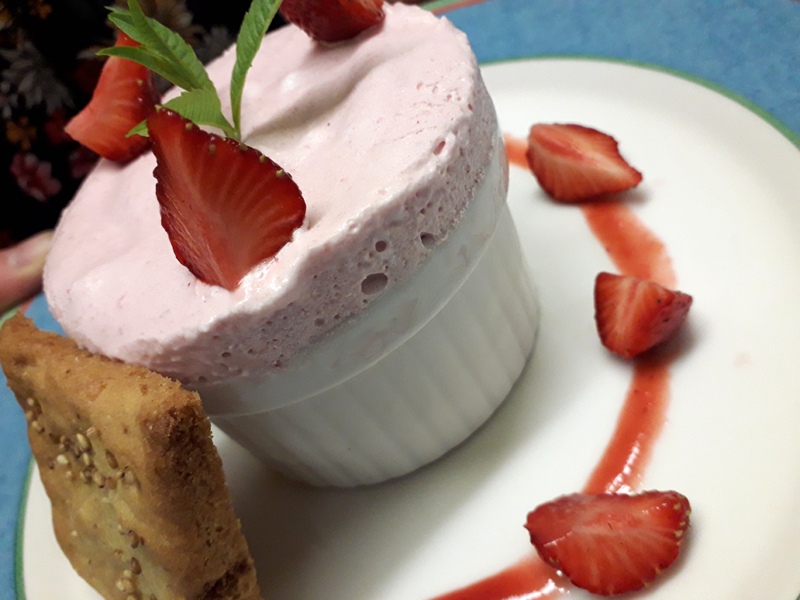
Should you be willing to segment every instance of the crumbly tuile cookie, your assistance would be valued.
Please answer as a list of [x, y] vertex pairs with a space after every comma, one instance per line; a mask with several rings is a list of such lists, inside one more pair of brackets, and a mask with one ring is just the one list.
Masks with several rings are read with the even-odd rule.
[[58, 542], [78, 573], [107, 599], [134, 600], [261, 599], [251, 557], [225, 485], [221, 461], [211, 438], [210, 424], [203, 411], [198, 395], [151, 371], [85, 352], [62, 336], [38, 330], [30, 320], [17, 314], [0, 328], [0, 360], [10, 386], [27, 417], [29, 440], [46, 490], [52, 504], [54, 528]]

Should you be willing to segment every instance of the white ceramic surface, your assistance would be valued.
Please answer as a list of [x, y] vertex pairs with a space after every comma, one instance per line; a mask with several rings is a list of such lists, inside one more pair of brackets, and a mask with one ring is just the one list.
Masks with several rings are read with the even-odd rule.
[[[575, 121], [614, 133], [625, 155], [645, 174], [645, 181], [629, 199], [638, 215], [668, 246], [681, 288], [695, 296], [683, 355], [672, 365], [672, 394], [666, 424], [642, 483], [645, 488], [674, 488], [686, 494], [693, 503], [693, 528], [682, 560], [664, 580], [637, 599], [794, 599], [800, 589], [800, 378], [800, 313], [795, 306], [800, 293], [800, 151], [763, 119], [721, 94], [675, 76], [628, 65], [579, 60], [538, 60], [488, 66], [484, 71], [505, 131], [521, 138], [536, 121]], [[509, 202], [541, 298], [542, 312], [537, 351], [509, 399], [477, 435], [442, 459], [411, 476], [368, 489], [345, 491], [316, 490], [284, 481], [221, 435], [218, 440], [235, 502], [256, 559], [265, 596], [282, 600], [423, 600], [491, 575], [531, 552], [522, 524], [528, 511], [544, 500], [581, 488], [609, 438], [630, 379], [630, 366], [610, 356], [598, 343], [594, 329], [591, 293], [595, 274], [613, 267], [577, 209], [549, 203], [528, 172], [513, 168]], [[24, 531], [24, 578], [29, 600], [98, 598], [71, 571], [55, 545], [41, 486], [33, 477]], [[578, 590], [570, 598], [589, 598]]]
[[[237, 381], [198, 388], [213, 423], [254, 454], [293, 479], [313, 485], [347, 487], [377, 483], [406, 474], [434, 460], [462, 442], [490, 417], [508, 394], [527, 361], [535, 340], [539, 312], [505, 196], [506, 155], [499, 139], [476, 195], [456, 228], [406, 284], [396, 287], [352, 320], [341, 324], [333, 334], [291, 361], [285, 372], [257, 381]], [[273, 408], [276, 399], [286, 403]]]
[[509, 393], [523, 369], [534, 344], [538, 312], [509, 210], [504, 209], [490, 243], [467, 279], [437, 313], [408, 340], [349, 379], [314, 396], [271, 411], [225, 417], [211, 417], [214, 423], [239, 443], [293, 479], [313, 485], [347, 487], [376, 483], [407, 474], [438, 458], [462, 442], [488, 419]]

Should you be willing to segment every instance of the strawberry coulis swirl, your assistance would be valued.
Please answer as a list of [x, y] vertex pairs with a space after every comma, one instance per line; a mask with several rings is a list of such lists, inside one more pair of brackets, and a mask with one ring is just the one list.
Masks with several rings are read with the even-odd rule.
[[[614, 431], [604, 452], [583, 488], [583, 493], [626, 492], [637, 489], [664, 423], [669, 397], [669, 389], [671, 356], [667, 353], [653, 353], [635, 361], [630, 385]], [[577, 205], [582, 212], [592, 233], [602, 245], [620, 274], [652, 280], [666, 287], [675, 287], [676, 278], [668, 252], [662, 241], [642, 223], [628, 205], [619, 201], [610, 200]], [[563, 594], [569, 589], [570, 583], [532, 553], [505, 570], [462, 589], [439, 596], [436, 600], [534, 600]], [[526, 142], [506, 135], [505, 141], [510, 164], [528, 170]]]

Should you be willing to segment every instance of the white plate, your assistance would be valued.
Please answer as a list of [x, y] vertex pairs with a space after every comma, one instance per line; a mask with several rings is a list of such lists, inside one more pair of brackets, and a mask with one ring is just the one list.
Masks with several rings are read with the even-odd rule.
[[[636, 214], [668, 246], [680, 287], [695, 297], [685, 351], [672, 367], [672, 394], [666, 423], [641, 486], [683, 491], [693, 503], [693, 529], [681, 563], [645, 596], [655, 598], [795, 598], [800, 589], [800, 372], [800, 151], [771, 125], [728, 97], [677, 76], [629, 65], [583, 60], [532, 60], [487, 66], [484, 71], [505, 132], [524, 138], [532, 122], [569, 121], [590, 125], [614, 134], [624, 154], [646, 176], [631, 201]], [[510, 202], [543, 303], [541, 332], [535, 356], [507, 403], [477, 435], [439, 462], [403, 480], [360, 491], [311, 490], [276, 477], [220, 434], [217, 438], [236, 506], [257, 563], [264, 596], [280, 600], [422, 600], [469, 584], [505, 568], [532, 552], [522, 525], [528, 511], [541, 502], [582, 487], [609, 438], [630, 379], [631, 367], [602, 350], [594, 329], [591, 293], [595, 274], [614, 267], [590, 231], [579, 209], [548, 202], [527, 171], [512, 167]], [[55, 544], [44, 492], [36, 475], [31, 484], [24, 533], [24, 580], [29, 600], [98, 598], [71, 570]]]

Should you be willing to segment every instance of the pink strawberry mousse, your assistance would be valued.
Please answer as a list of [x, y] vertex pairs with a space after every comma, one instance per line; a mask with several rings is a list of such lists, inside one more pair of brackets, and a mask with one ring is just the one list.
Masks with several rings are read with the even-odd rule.
[[[85, 183], [60, 222], [47, 268], [45, 288], [51, 311], [69, 335], [91, 350], [147, 366], [188, 383], [256, 375], [285, 364], [300, 350], [409, 276], [456, 224], [471, 199], [497, 141], [495, 115], [465, 37], [448, 23], [415, 8], [389, 6], [384, 26], [356, 42], [324, 50], [293, 26], [268, 36], [247, 80], [243, 104], [243, 141], [265, 153], [293, 175], [309, 206], [306, 224], [276, 258], [253, 269], [234, 292], [201, 283], [175, 259], [160, 221], [153, 174], [155, 160], [151, 152], [124, 169], [104, 160]], [[223, 100], [228, 97], [228, 82], [235, 57], [233, 48], [208, 68]]]
[[[291, 25], [268, 35], [248, 75], [243, 101], [243, 141], [266, 154], [293, 175], [307, 202], [307, 221], [275, 258], [255, 267], [233, 292], [201, 282], [176, 260], [161, 224], [153, 174], [155, 159], [150, 152], [125, 167], [103, 160], [83, 185], [59, 223], [45, 271], [45, 292], [52, 314], [72, 338], [92, 351], [142, 365], [210, 392], [204, 398], [213, 413], [254, 413], [303, 400], [366, 368], [406, 340], [435, 315], [471, 273], [506, 212], [507, 169], [495, 112], [466, 37], [447, 21], [413, 6], [386, 5], [384, 23], [347, 42], [323, 48]], [[495, 406], [516, 378], [533, 343], [534, 320], [528, 311], [527, 329], [512, 345], [517, 349]], [[207, 68], [225, 103], [236, 50], [232, 48]], [[270, 406], [260, 408], [250, 389], [262, 390]], [[520, 280], [517, 246], [508, 268]], [[357, 484], [399, 474], [393, 472], [354, 479]], [[432, 264], [431, 258], [449, 243], [448, 258]], [[357, 340], [337, 345], [354, 328], [361, 331]], [[416, 279], [421, 267], [430, 263], [428, 277]], [[352, 483], [323, 476], [321, 483]], [[466, 433], [433, 454], [441, 453], [465, 437]], [[501, 237], [517, 239], [512, 225]], [[315, 354], [317, 347], [327, 348], [324, 361]], [[314, 371], [322, 361], [325, 375]], [[531, 306], [530, 289], [523, 298]]]

